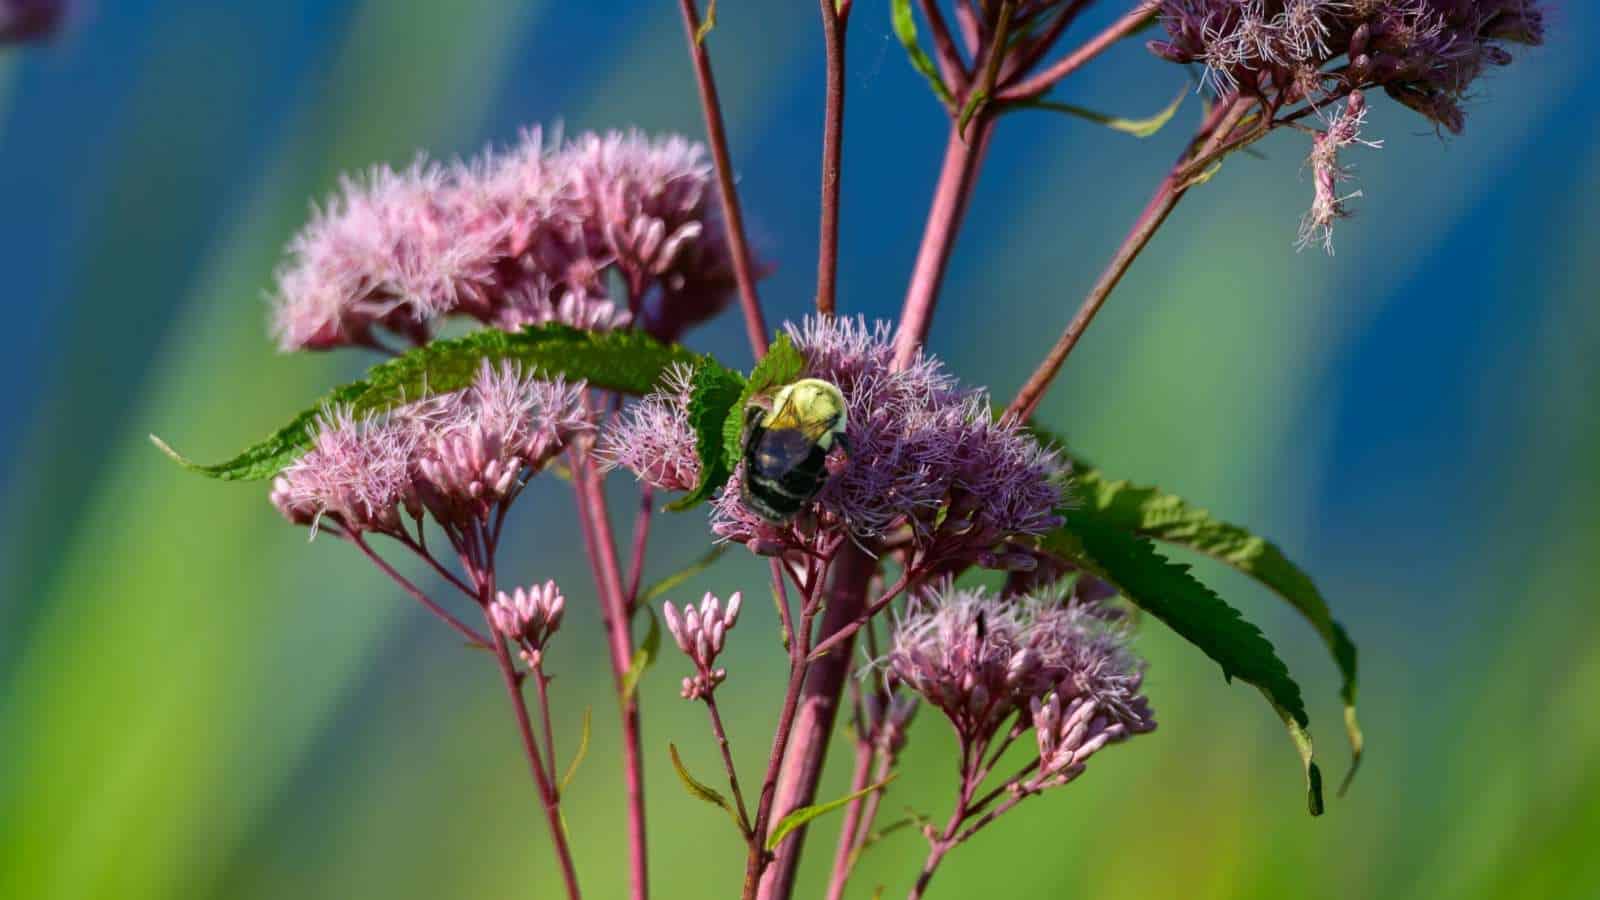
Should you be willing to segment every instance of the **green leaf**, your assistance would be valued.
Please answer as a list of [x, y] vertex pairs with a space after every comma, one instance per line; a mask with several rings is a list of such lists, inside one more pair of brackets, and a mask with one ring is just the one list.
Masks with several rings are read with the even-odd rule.
[[714, 545], [697, 560], [653, 584], [643, 592], [637, 602], [645, 606], [681, 585], [712, 566], [727, 552], [731, 545], [727, 543], [719, 543]]
[[1263, 633], [1191, 574], [1187, 566], [1167, 560], [1155, 551], [1148, 538], [1128, 532], [1084, 510], [1065, 510], [1065, 526], [1045, 537], [1044, 548], [1077, 564], [1116, 586], [1129, 600], [1156, 617], [1219, 664], [1226, 679], [1238, 678], [1258, 688], [1282, 719], [1301, 756], [1306, 775], [1308, 806], [1314, 816], [1323, 812], [1322, 777], [1313, 757], [1308, 718], [1299, 687]]
[[658, 655], [661, 640], [659, 622], [650, 606], [646, 605], [643, 608], [650, 620], [646, 636], [632, 656], [629, 668], [624, 674], [621, 685], [621, 702], [625, 705], [632, 699], [637, 689], [638, 684], [644, 673], [654, 662]]
[[695, 41], [697, 45], [703, 44], [705, 39], [716, 26], [716, 18], [717, 0], [709, 0], [705, 17], [697, 29], [695, 35]]
[[598, 334], [549, 323], [512, 334], [488, 328], [456, 339], [435, 341], [371, 368], [365, 379], [340, 386], [264, 440], [226, 461], [208, 466], [189, 461], [152, 434], [151, 440], [164, 452], [189, 470], [222, 480], [259, 480], [274, 476], [309, 447], [317, 417], [329, 406], [348, 406], [356, 416], [380, 413], [434, 394], [463, 389], [473, 383], [482, 362], [515, 361], [544, 376], [586, 380], [592, 387], [639, 395], [651, 391], [668, 365], [677, 362], [715, 366], [714, 362], [679, 346], [664, 344], [638, 331], [620, 331]]
[[708, 499], [715, 490], [726, 483], [731, 474], [735, 459], [725, 454], [724, 429], [728, 416], [742, 394], [746, 381], [740, 374], [708, 360], [697, 369], [691, 382], [691, 396], [688, 414], [689, 423], [696, 435], [696, 444], [701, 466], [700, 482], [692, 492], [666, 506], [667, 510], [682, 511], [693, 508]]
[[1138, 119], [1121, 118], [1108, 115], [1077, 105], [1040, 99], [1016, 104], [1019, 109], [1039, 109], [1072, 115], [1139, 138], [1148, 138], [1159, 132], [1175, 115], [1189, 91], [1186, 87], [1181, 89], [1172, 102], [1152, 116]]
[[966, 128], [971, 119], [988, 99], [988, 93], [980, 88], [971, 92], [959, 114], [957, 126], [957, 133], [963, 136], [964, 141]]
[[724, 453], [731, 469], [743, 453], [743, 440], [744, 412], [754, 397], [774, 387], [791, 383], [799, 379], [805, 370], [806, 358], [793, 345], [788, 333], [781, 333], [755, 367], [723, 425], [723, 441]]
[[683, 765], [675, 744], [669, 744], [669, 750], [673, 766], [680, 779], [691, 796], [702, 801], [719, 807], [725, 810], [743, 835], [744, 827], [740, 821], [737, 810], [733, 806], [724, 796], [714, 789], [694, 778]]
[[914, 15], [909, 0], [891, 0], [892, 28], [904, 48], [913, 67], [924, 76], [935, 94], [946, 107], [953, 107], [955, 102], [950, 90], [944, 83], [936, 65], [921, 47], [918, 38]]
[[898, 772], [878, 783], [825, 803], [805, 806], [792, 811], [780, 819], [768, 836], [765, 845], [768, 851], [774, 850], [789, 833], [805, 825], [815, 818], [840, 808], [857, 799], [884, 788], [897, 777]]
[[1074, 483], [1089, 513], [1122, 529], [1188, 548], [1220, 561], [1249, 576], [1289, 603], [1309, 622], [1325, 643], [1342, 676], [1340, 693], [1348, 737], [1352, 750], [1352, 764], [1340, 790], [1342, 794], [1359, 766], [1364, 746], [1356, 710], [1358, 687], [1357, 650], [1343, 626], [1334, 619], [1323, 596], [1309, 576], [1286, 557], [1276, 545], [1239, 526], [1221, 520], [1177, 496], [1154, 487], [1137, 485], [1123, 480], [1108, 480], [1100, 470], [1079, 468], [1074, 473]]
[[579, 743], [574, 755], [560, 781], [559, 790], [564, 793], [574, 777], [587, 753], [591, 737], [592, 713], [592, 707], [586, 707], [582, 722]]

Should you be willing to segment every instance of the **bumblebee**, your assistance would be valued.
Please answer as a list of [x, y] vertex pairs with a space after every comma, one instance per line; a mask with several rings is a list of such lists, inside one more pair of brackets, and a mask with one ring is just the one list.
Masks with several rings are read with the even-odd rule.
[[835, 444], [846, 450], [847, 404], [838, 387], [826, 381], [809, 377], [785, 386], [775, 395], [770, 412], [754, 404], [745, 412], [746, 428], [743, 449], [745, 465], [740, 492], [746, 506], [768, 522], [781, 523], [793, 518], [823, 487], [829, 476], [828, 457]]

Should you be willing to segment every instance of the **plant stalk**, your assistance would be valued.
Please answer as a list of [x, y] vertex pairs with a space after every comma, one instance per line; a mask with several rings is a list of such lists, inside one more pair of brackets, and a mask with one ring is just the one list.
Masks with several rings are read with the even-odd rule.
[[759, 358], [765, 354], [768, 342], [766, 326], [755, 282], [755, 274], [735, 182], [721, 106], [708, 54], [699, 36], [700, 20], [696, 0], [680, 0], [683, 22], [707, 129], [707, 135], [716, 171], [722, 207], [747, 334], [754, 355]]
[[[777, 790], [776, 808], [783, 814], [815, 802], [817, 784], [820, 779], [844, 684], [849, 673], [852, 641], [839, 642], [833, 651], [810, 664]], [[821, 634], [826, 637], [854, 622], [864, 607], [866, 593], [876, 568], [876, 561], [852, 542], [842, 544], [835, 559]], [[776, 850], [776, 855], [761, 881], [761, 900], [787, 900], [793, 893], [796, 871], [807, 830], [802, 826], [789, 834]]]

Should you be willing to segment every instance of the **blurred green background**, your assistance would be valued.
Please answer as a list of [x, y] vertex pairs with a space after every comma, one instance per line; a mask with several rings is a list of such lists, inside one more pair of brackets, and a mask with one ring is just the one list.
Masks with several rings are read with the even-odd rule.
[[[0, 898], [550, 897], [556, 876], [494, 674], [347, 549], [281, 523], [258, 485], [215, 484], [182, 474], [145, 443], [149, 431], [204, 459], [231, 453], [370, 361], [350, 355], [278, 356], [269, 344], [263, 295], [284, 242], [343, 170], [474, 151], [531, 123], [701, 132], [675, 4], [522, 0], [211, 3], [98, 2], [49, 46], [0, 51], [0, 263], [5, 271], [0, 475]], [[1161, 483], [1276, 538], [1313, 572], [1362, 647], [1369, 759], [1351, 794], [1316, 821], [1304, 815], [1298, 767], [1276, 721], [1259, 700], [1153, 624], [1140, 640], [1162, 729], [1099, 758], [1077, 786], [1031, 803], [951, 857], [933, 892], [942, 897], [1592, 897], [1600, 895], [1600, 735], [1596, 576], [1600, 242], [1599, 56], [1581, 51], [1600, 23], [1591, 3], [1559, 8], [1549, 45], [1483, 82], [1464, 136], [1444, 143], [1392, 103], [1375, 103], [1371, 132], [1387, 146], [1355, 157], [1364, 196], [1332, 259], [1290, 246], [1309, 193], [1302, 137], [1281, 134], [1192, 196], [1114, 297], [1046, 402], [1045, 418], [1111, 471]], [[1043, 113], [1002, 123], [930, 342], [967, 381], [1013, 391], [1063, 324], [1183, 137], [1180, 125], [1146, 142]], [[712, 42], [747, 207], [761, 251], [778, 266], [764, 290], [772, 319], [802, 315], [810, 303], [822, 73], [815, 4], [725, 3]], [[880, 317], [896, 312], [943, 144], [943, 119], [889, 34], [886, 3], [862, 2], [852, 22], [841, 309]], [[566, 754], [585, 705], [596, 711], [596, 746], [568, 796], [568, 815], [591, 896], [620, 896], [625, 879], [612, 700], [566, 493], [547, 484], [521, 503], [514, 579], [560, 578], [578, 610], [552, 657]], [[731, 896], [741, 863], [739, 842], [719, 812], [685, 798], [665, 759], [669, 739], [708, 777], [715, 764], [700, 712], [675, 698], [682, 663], [669, 657], [644, 682], [653, 862], [661, 897]], [[1258, 589], [1207, 566], [1204, 572], [1272, 635], [1308, 690], [1325, 768], [1343, 769], [1335, 674], [1309, 629]], [[754, 778], [770, 732], [781, 662], [768, 606], [755, 602], [731, 652], [729, 706], [738, 758]], [[1062, 97], [1131, 116], [1159, 108], [1185, 77], [1129, 43], [1081, 74]], [[945, 725], [925, 715], [884, 809], [946, 813], [953, 776]], [[853, 894], [904, 893], [923, 851], [905, 831], [870, 852]], [[741, 552], [679, 593], [764, 591], [761, 569]], [[657, 575], [696, 555], [704, 539], [690, 514], [651, 548]], [[731, 314], [690, 339], [743, 365], [740, 325]], [[816, 828], [802, 896], [817, 893], [833, 834]], [[843, 789], [840, 745], [823, 794]]]

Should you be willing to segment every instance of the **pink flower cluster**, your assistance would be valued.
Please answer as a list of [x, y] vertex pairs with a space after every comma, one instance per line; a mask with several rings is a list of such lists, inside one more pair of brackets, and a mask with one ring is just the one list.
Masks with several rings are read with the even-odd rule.
[[[402, 172], [376, 166], [362, 178], [349, 178], [290, 243], [274, 297], [274, 329], [283, 350], [322, 349], [352, 345], [383, 346], [383, 331], [418, 344], [427, 340], [437, 319], [456, 314], [509, 330], [552, 320], [595, 331], [636, 324], [667, 340], [724, 307], [733, 287], [731, 263], [703, 148], [676, 136], [653, 140], [637, 132], [583, 135], [565, 146], [551, 145], [536, 128], [508, 151], [489, 150], [473, 161], [442, 165], [420, 159]], [[612, 296], [612, 272], [619, 274], [624, 295]]]
[[270, 498], [286, 518], [300, 524], [331, 523], [351, 533], [374, 532], [402, 535], [402, 513], [418, 520], [426, 512], [446, 528], [485, 520], [517, 496], [528, 476], [540, 470], [575, 437], [593, 429], [580, 385], [534, 379], [509, 362], [497, 368], [485, 361], [472, 387], [401, 407], [386, 416], [357, 420], [346, 410], [330, 410], [318, 424], [311, 449], [275, 478]]
[[1140, 692], [1143, 665], [1127, 648], [1128, 632], [1103, 609], [1081, 603], [1064, 603], [1062, 593], [1048, 590], [1018, 598], [1004, 598], [981, 589], [957, 589], [949, 585], [914, 598], [893, 628], [890, 650], [881, 663], [891, 679], [902, 683], [944, 713], [963, 741], [983, 745], [1012, 714], [1032, 715], [1035, 700], [1041, 710], [1056, 709], [1047, 704], [1082, 700], [1094, 707], [1093, 713], [1121, 725], [1125, 734], [1151, 730], [1155, 724], [1147, 701]]

